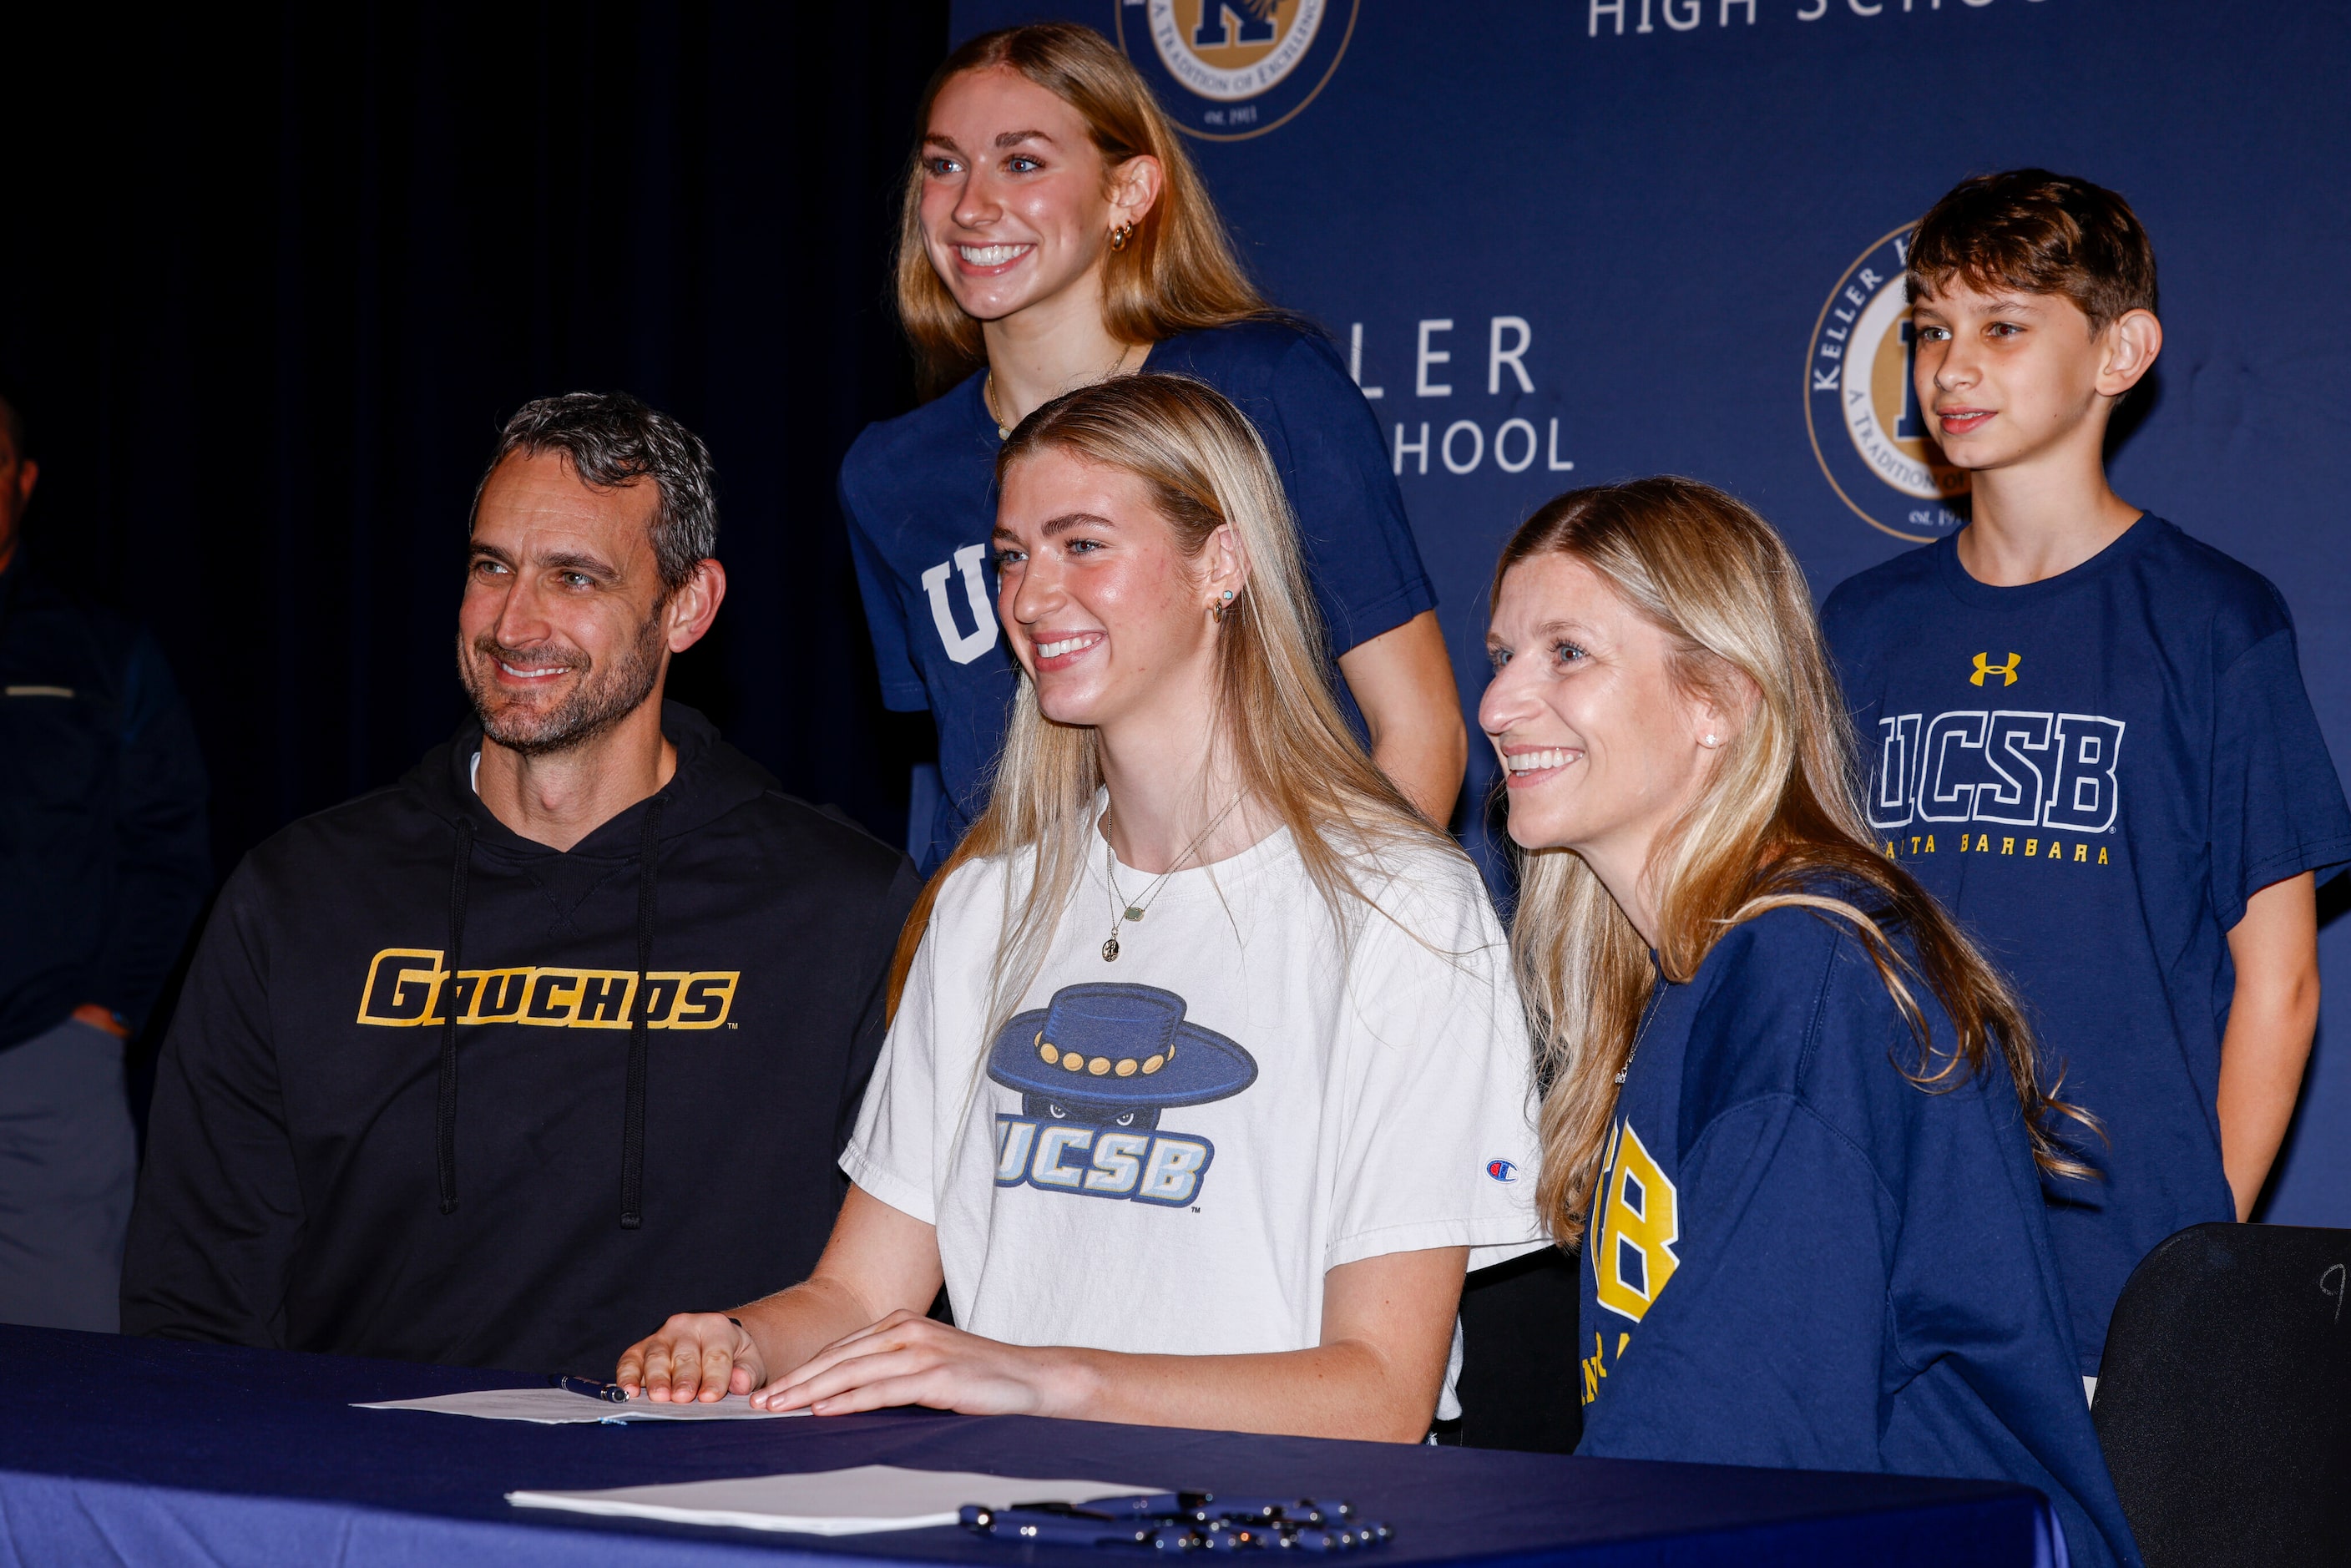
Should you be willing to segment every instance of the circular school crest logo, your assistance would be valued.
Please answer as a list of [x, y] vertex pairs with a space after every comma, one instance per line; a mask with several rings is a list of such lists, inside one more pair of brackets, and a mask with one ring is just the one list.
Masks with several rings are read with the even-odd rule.
[[1296, 117], [1327, 83], [1351, 39], [1360, 0], [1113, 0], [1118, 43], [1156, 90], [1177, 126], [1187, 134], [1211, 141], [1238, 141], [1263, 134]]
[[1970, 476], [1947, 463], [1917, 400], [1912, 374], [1916, 348], [1903, 275], [1912, 225], [1907, 225], [1884, 236], [1848, 267], [1824, 303], [1812, 338], [1806, 366], [1805, 414], [1812, 448], [1830, 486], [1851, 510], [1874, 528], [1907, 541], [1928, 543], [1963, 526]]

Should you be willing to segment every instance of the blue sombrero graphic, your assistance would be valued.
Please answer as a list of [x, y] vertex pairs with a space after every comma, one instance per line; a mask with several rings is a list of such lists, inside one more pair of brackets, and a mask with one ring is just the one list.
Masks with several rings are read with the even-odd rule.
[[1023, 1093], [1023, 1113], [1050, 1119], [1142, 1127], [1155, 1127], [1160, 1110], [1208, 1103], [1240, 1093], [1253, 1082], [1259, 1071], [1249, 1053], [1235, 1041], [1185, 1019], [1185, 998], [1165, 989], [1125, 983], [1090, 983], [1061, 988], [1046, 1009], [1021, 1012], [1008, 1022], [991, 1046], [987, 1068], [989, 1079]]

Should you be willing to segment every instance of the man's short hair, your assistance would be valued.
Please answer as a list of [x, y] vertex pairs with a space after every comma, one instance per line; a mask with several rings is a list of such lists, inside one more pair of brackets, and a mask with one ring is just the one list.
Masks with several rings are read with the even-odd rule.
[[613, 489], [650, 476], [660, 496], [650, 526], [651, 539], [664, 587], [674, 591], [689, 580], [698, 561], [715, 553], [717, 527], [713, 466], [705, 443], [682, 424], [624, 392], [574, 392], [534, 400], [510, 417], [475, 494], [475, 512], [489, 476], [507, 457], [517, 453], [532, 457], [552, 450], [564, 454], [580, 482], [597, 489]]
[[1910, 298], [1939, 292], [1955, 277], [1981, 291], [2001, 287], [2030, 293], [2064, 295], [2081, 309], [2096, 333], [2132, 309], [2157, 309], [2157, 265], [2146, 230], [2122, 195], [2086, 182], [2031, 167], [1971, 178], [1956, 186], [1932, 207], [1917, 225], [1907, 262]]

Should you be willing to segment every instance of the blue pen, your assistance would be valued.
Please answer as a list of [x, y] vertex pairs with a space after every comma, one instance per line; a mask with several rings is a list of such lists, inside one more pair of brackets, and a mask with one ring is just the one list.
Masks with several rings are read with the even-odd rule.
[[612, 1403], [627, 1403], [631, 1396], [627, 1389], [621, 1385], [560, 1375], [549, 1375], [548, 1386]]
[[1297, 1524], [1323, 1524], [1352, 1516], [1352, 1506], [1343, 1501], [1313, 1499], [1211, 1494], [1205, 1505], [1187, 1505], [1180, 1511], [1197, 1522], [1228, 1520], [1279, 1521]]
[[1201, 1547], [1208, 1552], [1226, 1552], [1280, 1546], [1282, 1542], [1280, 1532], [1266, 1525], [1242, 1523], [1221, 1522], [1200, 1527], [1196, 1532]]
[[1270, 1549], [1321, 1553], [1342, 1552], [1386, 1543], [1394, 1535], [1386, 1524], [1361, 1519], [1351, 1504], [1342, 1500], [1311, 1498], [1226, 1497], [1202, 1492], [1169, 1492], [1090, 1500], [1085, 1502], [1036, 1501], [1003, 1509], [967, 1504], [960, 1511], [961, 1523], [978, 1533], [1034, 1543], [1095, 1546], [1137, 1544], [1162, 1552], [1229, 1552]]
[[1015, 1510], [1123, 1518], [1159, 1518], [1186, 1514], [1207, 1505], [1214, 1495], [1204, 1491], [1178, 1491], [1100, 1498], [1075, 1504], [1057, 1501], [1042, 1502], [1017, 1502], [1009, 1507]]
[[968, 1528], [998, 1538], [1063, 1545], [1145, 1544], [1153, 1531], [1137, 1521], [1059, 1513], [988, 1509], [967, 1504], [959, 1511], [960, 1521]]

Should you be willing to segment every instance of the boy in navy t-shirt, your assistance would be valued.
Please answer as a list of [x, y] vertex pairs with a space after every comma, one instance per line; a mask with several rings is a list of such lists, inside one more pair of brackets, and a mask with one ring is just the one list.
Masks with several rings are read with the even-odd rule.
[[2101, 460], [2107, 422], [2160, 351], [2154, 257], [2143, 227], [2120, 196], [2080, 181], [2027, 169], [1964, 182], [1923, 218], [1907, 254], [1918, 396], [1949, 462], [1971, 475], [1971, 522], [1957, 534], [1851, 578], [1831, 595], [1823, 615], [1857, 723], [1878, 841], [1942, 899], [2016, 982], [2070, 1100], [2096, 1113], [2105, 1135], [2073, 1140], [2103, 1178], [2052, 1185], [2049, 1222], [2085, 1376], [2095, 1376], [2114, 1301], [2140, 1258], [2179, 1228], [2249, 1216], [2287, 1128], [2314, 1030], [2319, 990], [2314, 873], [2351, 860], [2351, 815], [2304, 691], [2287, 606], [2265, 578], [2113, 494]]

